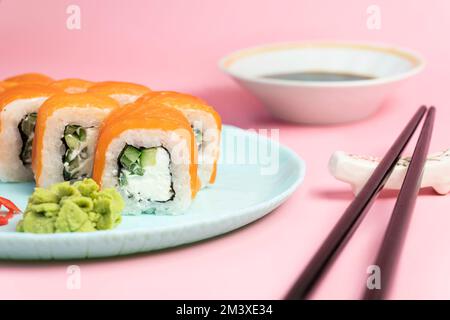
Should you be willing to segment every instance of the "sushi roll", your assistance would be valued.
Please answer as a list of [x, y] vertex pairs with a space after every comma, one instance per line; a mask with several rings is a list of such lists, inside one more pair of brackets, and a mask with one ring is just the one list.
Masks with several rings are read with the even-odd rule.
[[147, 94], [140, 98], [138, 102], [147, 101], [151, 101], [155, 103], [161, 103], [167, 106], [176, 108], [182, 112], [188, 120], [194, 132], [198, 151], [198, 172], [201, 182], [202, 188], [215, 182], [217, 167], [217, 161], [219, 156], [221, 127], [222, 127], [220, 115], [210, 106], [204, 101], [199, 98], [186, 94], [167, 91], [154, 91]]
[[37, 116], [32, 156], [32, 166], [37, 186], [47, 187], [57, 182], [77, 180], [91, 176], [93, 159], [100, 125], [108, 114], [114, 109], [119, 106], [116, 101], [108, 97], [87, 93], [78, 93], [74, 94], [62, 93], [49, 98], [41, 107]]
[[4, 81], [13, 82], [20, 84], [48, 84], [53, 81], [53, 79], [43, 74], [37, 73], [24, 73], [26, 74], [21, 74], [11, 77], [4, 79]]
[[18, 85], [8, 89], [0, 94], [0, 180], [5, 182], [24, 181], [33, 180], [33, 175], [31, 169], [31, 155], [35, 124], [38, 110], [45, 101], [50, 97], [59, 92], [59, 90], [42, 85], [31, 85]]
[[97, 83], [89, 88], [89, 92], [105, 95], [110, 97], [114, 99], [122, 106], [131, 103], [135, 102], [138, 98], [147, 93], [151, 91], [148, 87], [134, 83], [124, 82], [106, 81]]
[[144, 102], [131, 104], [115, 110], [110, 115], [104, 122], [99, 135], [94, 164], [93, 177], [102, 188], [114, 187], [119, 191], [125, 200], [125, 213], [134, 215], [144, 213], [166, 214], [171, 215], [180, 214], [188, 208], [197, 193], [200, 186], [200, 182], [197, 176], [197, 151], [194, 135], [187, 120], [180, 111], [163, 105]]
[[68, 78], [70, 79], [65, 79], [54, 81], [50, 84], [50, 86], [61, 89], [62, 90], [67, 93], [79, 93], [86, 92], [93, 84], [94, 86], [94, 82], [89, 81], [80, 79], [72, 78]]

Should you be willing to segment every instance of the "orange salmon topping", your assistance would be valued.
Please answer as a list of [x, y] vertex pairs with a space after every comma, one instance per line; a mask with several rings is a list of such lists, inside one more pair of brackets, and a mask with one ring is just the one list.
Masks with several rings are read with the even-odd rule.
[[5, 79], [4, 81], [7, 81], [19, 83], [32, 83], [43, 84], [47, 84], [53, 81], [53, 79], [43, 74], [37, 73], [24, 73], [26, 74], [21, 74], [11, 77]]
[[16, 82], [8, 81], [0, 81], [0, 93], [8, 89], [17, 85], [17, 83]]
[[45, 85], [33, 84], [21, 84], [14, 86], [7, 89], [0, 95], [0, 111], [7, 105], [13, 101], [19, 99], [25, 99], [41, 97], [48, 97], [60, 92], [58, 89], [49, 87]]
[[153, 91], [146, 94], [139, 98], [137, 102], [147, 101], [151, 100], [156, 102], [161, 103], [167, 106], [172, 107], [183, 110], [184, 109], [195, 109], [207, 112], [212, 114], [216, 122], [218, 129], [221, 130], [222, 124], [220, 116], [213, 107], [209, 106], [205, 101], [197, 97], [188, 94], [180, 93], [172, 91]]
[[[23, 99], [29, 99], [43, 97], [49, 97], [56, 94], [61, 91], [57, 89], [48, 87], [48, 86], [36, 84], [20, 84], [10, 88], [6, 90], [0, 94], [0, 113], [7, 105], [16, 100]], [[0, 132], [2, 127], [0, 121]]]
[[36, 177], [36, 181], [38, 181], [42, 171], [42, 158], [44, 135], [46, 128], [46, 124], [48, 119], [56, 110], [64, 108], [88, 108], [111, 109], [111, 110], [119, 107], [118, 103], [113, 99], [105, 96], [97, 95], [90, 93], [77, 93], [73, 94], [65, 93], [60, 93], [49, 98], [40, 108], [36, 122], [35, 135], [33, 140], [32, 159], [32, 167]]
[[[221, 117], [216, 111], [203, 100], [197, 97], [187, 94], [170, 91], [153, 91], [146, 94], [137, 100], [137, 102], [151, 101], [157, 103], [161, 103], [167, 106], [179, 109], [181, 111], [189, 109], [195, 109], [210, 113], [214, 117], [218, 130], [221, 131], [222, 127]], [[217, 158], [213, 164], [213, 168], [209, 182], [214, 184], [215, 180], [217, 171]]]
[[106, 163], [106, 159], [105, 155], [111, 142], [123, 132], [132, 129], [158, 129], [168, 131], [176, 131], [189, 143], [190, 153], [190, 160], [189, 168], [191, 184], [192, 197], [194, 197], [200, 188], [200, 181], [197, 175], [197, 150], [194, 135], [189, 123], [182, 113], [176, 109], [165, 106], [161, 104], [150, 102], [137, 103], [129, 104], [110, 113], [108, 117], [106, 118], [100, 131], [97, 146], [94, 163], [93, 178], [100, 186]]
[[151, 91], [149, 88], [143, 85], [132, 83], [126, 82], [106, 81], [104, 82], [100, 82], [95, 84], [89, 88], [89, 92], [107, 95], [123, 94], [136, 95], [140, 96], [145, 94]]
[[77, 93], [86, 92], [91, 86], [95, 84], [94, 82], [89, 81], [81, 79], [69, 78], [70, 79], [65, 79], [54, 81], [49, 85], [52, 87], [58, 88], [60, 89], [67, 93]]

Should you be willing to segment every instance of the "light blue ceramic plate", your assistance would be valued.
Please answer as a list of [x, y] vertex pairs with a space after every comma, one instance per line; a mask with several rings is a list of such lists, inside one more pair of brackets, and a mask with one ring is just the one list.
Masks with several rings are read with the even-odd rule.
[[[292, 151], [262, 136], [233, 127], [225, 126], [222, 135], [222, 153], [216, 182], [213, 186], [203, 190], [199, 193], [189, 210], [184, 215], [174, 216], [157, 216], [153, 215], [125, 216], [122, 223], [114, 230], [88, 233], [69, 233], [38, 235], [15, 232], [15, 227], [21, 216], [17, 216], [6, 226], [0, 227], [0, 259], [15, 259], [38, 260], [91, 258], [117, 256], [168, 248], [209, 238], [234, 230], [260, 218], [276, 208], [288, 198], [302, 182], [305, 171], [304, 162]], [[0, 195], [9, 198], [22, 209], [26, 206], [27, 199], [34, 189], [34, 183], [0, 183]]]

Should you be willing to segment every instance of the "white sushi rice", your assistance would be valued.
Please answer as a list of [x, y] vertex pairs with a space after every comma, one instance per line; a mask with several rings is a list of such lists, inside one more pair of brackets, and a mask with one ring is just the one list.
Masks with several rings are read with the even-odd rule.
[[213, 168], [214, 163], [218, 157], [220, 146], [220, 133], [213, 115], [208, 112], [196, 109], [180, 109], [188, 120], [193, 128], [202, 131], [202, 140], [201, 145], [198, 151], [198, 174], [201, 181], [202, 188], [206, 187], [209, 183]]
[[67, 125], [78, 125], [86, 128], [90, 128], [87, 138], [88, 142], [88, 157], [86, 166], [89, 168], [85, 171], [92, 173], [92, 166], [98, 134], [99, 127], [103, 120], [109, 113], [110, 109], [92, 108], [85, 108], [69, 107], [56, 110], [47, 120], [46, 127], [44, 134], [44, 138], [42, 154], [42, 169], [40, 177], [36, 179], [37, 186], [47, 187], [55, 183], [64, 181], [63, 172], [64, 167], [62, 160], [65, 149], [62, 139], [64, 135], [64, 130]]
[[13, 101], [4, 107], [0, 114], [1, 119], [0, 134], [0, 180], [5, 182], [24, 181], [28, 181], [33, 180], [33, 174], [31, 168], [28, 166], [24, 166], [20, 158], [20, 154], [22, 146], [22, 139], [18, 127], [21, 120], [27, 115], [34, 112], [37, 112], [40, 107], [48, 97], [36, 97], [38, 98], [22, 99], [18, 99]]
[[[105, 165], [102, 177], [102, 188], [112, 187], [116, 188], [124, 198], [126, 204], [124, 214], [135, 215], [146, 212], [158, 214], [176, 215], [181, 213], [187, 209], [192, 201], [191, 194], [190, 174], [189, 170], [190, 156], [189, 147], [181, 132], [150, 129], [131, 129], [124, 132], [110, 143], [105, 154]], [[170, 169], [171, 181], [175, 195], [172, 200], [166, 202], [144, 201], [140, 202], [128, 197], [127, 186], [123, 187], [119, 185], [118, 177], [119, 173], [118, 159], [123, 149], [127, 144], [139, 148], [143, 148], [164, 147], [170, 155]], [[158, 174], [149, 174], [148, 179], [142, 180], [140, 185], [136, 182], [133, 187], [136, 193], [138, 187], [142, 193], [145, 188], [151, 188], [150, 184], [158, 185], [165, 189], [167, 185], [167, 175], [163, 171]], [[160, 158], [163, 167], [165, 160]]]

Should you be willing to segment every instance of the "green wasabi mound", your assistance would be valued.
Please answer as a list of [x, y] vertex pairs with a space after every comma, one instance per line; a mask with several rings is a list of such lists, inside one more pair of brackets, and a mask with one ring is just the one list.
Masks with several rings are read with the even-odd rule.
[[66, 182], [56, 184], [47, 189], [37, 187], [30, 197], [23, 218], [17, 226], [17, 232], [36, 233], [86, 232], [112, 229], [120, 223], [122, 218], [121, 213], [124, 207], [124, 201], [118, 192], [112, 188], [105, 189], [100, 191], [96, 182], [92, 179], [85, 179], [74, 183]]

